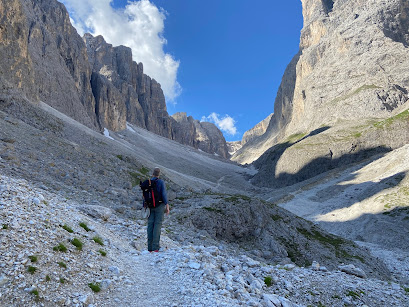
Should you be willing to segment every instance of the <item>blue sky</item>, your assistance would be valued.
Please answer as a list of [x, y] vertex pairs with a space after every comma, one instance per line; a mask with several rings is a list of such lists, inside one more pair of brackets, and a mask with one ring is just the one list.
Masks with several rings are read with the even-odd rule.
[[[101, 34], [113, 45], [123, 44], [128, 45], [134, 50], [138, 48], [145, 50], [153, 46], [147, 55], [134, 53], [134, 59], [149, 64], [149, 55], [160, 60], [153, 61], [162, 65], [166, 68], [146, 71], [161, 83], [167, 96], [169, 114], [184, 112], [199, 120], [205, 117], [218, 123], [227, 141], [240, 140], [243, 133], [272, 113], [274, 101], [284, 70], [292, 58], [298, 51], [300, 31], [302, 27], [302, 9], [300, 0], [273, 1], [269, 0], [209, 0], [205, 1], [191, 0], [146, 0], [129, 2], [125, 0], [100, 0], [98, 10], [108, 10], [108, 3], [114, 11], [121, 12], [128, 6], [127, 13], [128, 18], [103, 18], [105, 23], [98, 26], [97, 17], [89, 18], [91, 10], [97, 11], [95, 1], [75, 0], [61, 0], [66, 4], [75, 25], [79, 31]], [[131, 28], [140, 27], [140, 32], [121, 30], [121, 22], [131, 22]], [[110, 19], [114, 29], [108, 33]], [[138, 37], [148, 28], [155, 29]]]

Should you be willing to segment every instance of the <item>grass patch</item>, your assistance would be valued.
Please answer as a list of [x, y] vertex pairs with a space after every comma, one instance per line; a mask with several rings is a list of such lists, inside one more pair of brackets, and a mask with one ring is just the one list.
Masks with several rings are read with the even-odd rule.
[[3, 224], [2, 227], [2, 229], [7, 230], [9, 226], [7, 225], [9, 224]]
[[92, 230], [89, 228], [88, 227], [86, 223], [82, 222], [78, 225], [88, 232]]
[[374, 127], [379, 128], [390, 127], [395, 121], [402, 120], [409, 120], [409, 110], [407, 110], [405, 111], [387, 119], [377, 122], [373, 124]]
[[58, 262], [58, 264], [59, 266], [64, 268], [67, 269], [67, 265], [63, 262]]
[[223, 212], [224, 211], [218, 208], [208, 207], [203, 207], [203, 209], [208, 211], [211, 212], [215, 212], [220, 213], [222, 214]]
[[97, 251], [102, 255], [100, 256], [104, 256], [104, 258], [107, 254], [107, 252], [101, 249]]
[[67, 250], [66, 246], [61, 243], [60, 244], [54, 247], [53, 249], [54, 251], [67, 252]]
[[33, 263], [37, 262], [38, 258], [37, 256], [33, 255], [28, 257], [31, 261]]
[[360, 298], [360, 294], [354, 291], [351, 290], [347, 292], [346, 295], [349, 296], [354, 297], [352, 298], [356, 299]]
[[288, 141], [290, 143], [294, 143], [300, 140], [307, 135], [305, 134], [307, 133], [297, 133], [299, 134], [294, 134], [289, 136], [286, 141]]
[[297, 231], [305, 236], [305, 237], [316, 240], [322, 243], [332, 245], [336, 247], [340, 247], [338, 246], [347, 242], [341, 238], [326, 236], [322, 235], [319, 231], [313, 230], [310, 233], [308, 230], [301, 228], [297, 228]]
[[80, 250], [81, 252], [83, 245], [83, 244], [79, 239], [75, 238], [70, 242], [75, 246], [76, 246], [77, 250]]
[[139, 171], [142, 175], [147, 176], [148, 176], [149, 172], [149, 169], [145, 167], [143, 167], [139, 169]]
[[37, 289], [33, 289], [30, 293], [36, 296], [39, 296], [39, 293]]
[[271, 217], [274, 221], [278, 221], [284, 219], [279, 215], [271, 215]]
[[140, 181], [142, 181], [142, 176], [138, 173], [130, 171], [128, 172], [131, 178], [131, 183], [133, 188], [134, 187], [138, 185], [139, 185]]
[[88, 285], [94, 293], [95, 291], [96, 293], [101, 291], [100, 284], [98, 283], [89, 283]]
[[239, 201], [240, 200], [250, 201], [252, 199], [249, 197], [244, 195], [236, 194], [237, 195], [233, 195], [229, 197], [225, 198], [225, 201], [229, 202], [233, 202], [234, 203]]
[[91, 239], [95, 240], [93, 241], [102, 246], [104, 246], [104, 244], [102, 238], [101, 238], [97, 236], [96, 236]]
[[364, 85], [358, 88], [352, 92], [343, 96], [335, 98], [335, 99], [330, 102], [331, 103], [335, 103], [340, 102], [344, 100], [348, 99], [358, 94], [363, 91], [373, 89], [377, 89], [382, 88], [376, 85], [372, 84], [370, 85]]
[[68, 225], [64, 224], [62, 227], [63, 229], [70, 233], [73, 233], [73, 231]]
[[46, 280], [47, 282], [51, 281], [51, 277], [48, 275], [46, 275]]
[[122, 155], [116, 155], [117, 158], [122, 161], [124, 160]]
[[59, 280], [60, 283], [63, 284], [67, 281], [65, 279], [61, 277]]
[[34, 274], [37, 270], [37, 268], [33, 266], [29, 266], [27, 270], [29, 273]]
[[272, 277], [271, 276], [266, 276], [264, 279], [264, 283], [268, 286], [266, 287], [271, 287], [273, 283]]

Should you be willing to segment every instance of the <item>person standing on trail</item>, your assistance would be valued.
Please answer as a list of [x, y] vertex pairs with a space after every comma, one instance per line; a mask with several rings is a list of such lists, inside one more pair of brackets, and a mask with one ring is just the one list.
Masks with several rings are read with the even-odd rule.
[[157, 166], [153, 171], [151, 182], [156, 181], [155, 187], [157, 192], [160, 197], [158, 205], [150, 209], [150, 214], [148, 220], [147, 234], [148, 244], [148, 251], [152, 252], [159, 252], [160, 246], [159, 244], [160, 240], [161, 228], [165, 212], [168, 216], [170, 210], [168, 202], [166, 189], [165, 184], [163, 180], [159, 179], [160, 174], [160, 170]]

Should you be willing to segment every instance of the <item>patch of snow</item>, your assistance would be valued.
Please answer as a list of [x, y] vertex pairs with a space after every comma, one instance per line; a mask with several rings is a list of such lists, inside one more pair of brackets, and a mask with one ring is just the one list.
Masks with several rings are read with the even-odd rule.
[[136, 133], [136, 132], [127, 121], [126, 126], [127, 130], [132, 131], [130, 132]]
[[115, 140], [110, 136], [109, 131], [108, 129], [104, 128], [104, 136], [110, 139]]

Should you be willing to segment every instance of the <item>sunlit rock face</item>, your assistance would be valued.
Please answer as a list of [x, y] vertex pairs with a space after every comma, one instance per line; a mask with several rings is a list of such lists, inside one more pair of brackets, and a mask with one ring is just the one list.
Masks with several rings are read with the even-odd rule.
[[92, 129], [101, 131], [106, 128], [112, 131], [120, 131], [126, 129], [126, 121], [165, 137], [193, 147], [228, 158], [226, 143], [220, 131], [213, 125], [199, 125], [204, 137], [199, 141], [195, 126], [182, 126], [191, 131], [181, 131], [182, 127], [175, 119], [168, 114], [164, 95], [159, 83], [144, 73], [143, 64], [133, 61], [131, 48], [123, 46], [114, 47], [105, 41], [102, 36], [94, 37], [87, 33], [82, 39], [71, 24], [68, 13], [64, 5], [55, 0], [0, 0], [0, 85], [18, 89], [33, 103], [42, 101]]
[[264, 134], [248, 142], [231, 159], [241, 163], [251, 163], [257, 159], [272, 146], [295, 134], [305, 134], [325, 126], [332, 127], [343, 121], [358, 121], [371, 118], [386, 118], [396, 115], [407, 107], [409, 83], [409, 72], [407, 68], [409, 64], [408, 40], [409, 18], [408, 20], [409, 5], [407, 1], [399, 0], [384, 1], [380, 0], [302, 0], [304, 26], [301, 32], [299, 53], [295, 56], [285, 71], [274, 105], [274, 113]]
[[84, 43], [71, 24], [68, 13], [62, 4], [54, 0], [0, 0], [0, 50], [1, 54], [0, 69], [2, 80], [22, 90], [27, 97], [34, 102], [43, 101], [87, 126], [95, 129], [99, 128], [95, 114], [95, 103], [90, 84], [91, 72]]

